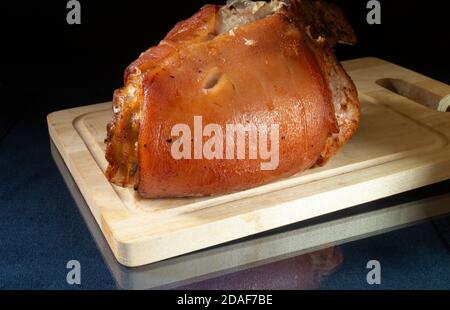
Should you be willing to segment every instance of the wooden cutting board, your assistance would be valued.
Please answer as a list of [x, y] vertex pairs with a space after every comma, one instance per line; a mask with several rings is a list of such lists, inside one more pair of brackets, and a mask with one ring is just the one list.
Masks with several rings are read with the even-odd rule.
[[48, 125], [51, 138], [57, 147], [118, 261], [128, 267], [140, 266], [198, 250], [365, 203], [445, 180], [450, 178], [450, 114], [444, 112], [450, 104], [450, 86], [433, 80], [414, 72], [376, 58], [364, 58], [345, 62], [344, 65], [358, 87], [362, 106], [362, 120], [360, 129], [348, 145], [325, 167], [314, 169], [287, 179], [251, 190], [224, 196], [192, 199], [166, 199], [144, 200], [137, 197], [133, 190], [120, 188], [110, 184], [103, 173], [108, 165], [104, 157], [106, 129], [106, 124], [112, 117], [111, 102], [56, 112], [48, 115]]

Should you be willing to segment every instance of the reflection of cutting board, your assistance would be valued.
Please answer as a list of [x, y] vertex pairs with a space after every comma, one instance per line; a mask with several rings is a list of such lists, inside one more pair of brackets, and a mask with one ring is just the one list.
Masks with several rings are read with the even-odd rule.
[[[127, 266], [138, 266], [158, 261], [329, 213], [441, 181], [450, 178], [450, 114], [435, 111], [439, 107], [444, 110], [450, 91], [449, 86], [400, 67], [375, 58], [364, 58], [343, 63], [359, 88], [363, 115], [361, 127], [354, 138], [326, 167], [315, 169], [282, 181], [243, 192], [225, 196], [196, 199], [141, 200], [130, 190], [112, 186], [103, 175], [106, 165], [104, 157], [104, 142], [107, 122], [111, 117], [111, 103], [106, 103], [57, 112], [49, 115], [48, 120], [50, 134], [119, 262]], [[428, 107], [419, 104], [406, 97], [415, 98]]]

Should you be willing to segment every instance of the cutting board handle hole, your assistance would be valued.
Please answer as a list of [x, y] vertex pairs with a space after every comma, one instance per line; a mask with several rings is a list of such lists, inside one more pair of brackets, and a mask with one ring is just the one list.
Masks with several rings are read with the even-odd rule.
[[418, 86], [409, 82], [400, 79], [388, 78], [384, 78], [376, 81], [378, 85], [390, 91], [414, 101], [428, 108], [441, 112], [450, 112], [450, 95], [443, 98], [440, 96], [424, 88]]

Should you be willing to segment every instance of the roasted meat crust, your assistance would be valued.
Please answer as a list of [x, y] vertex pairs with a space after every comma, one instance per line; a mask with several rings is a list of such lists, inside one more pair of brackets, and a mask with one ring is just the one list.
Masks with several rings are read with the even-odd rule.
[[109, 163], [106, 175], [111, 182], [121, 186], [137, 186], [139, 172], [138, 153], [138, 137], [141, 124], [141, 114], [144, 103], [144, 93], [143, 80], [148, 76], [156, 76], [162, 68], [161, 62], [172, 54], [177, 52], [178, 48], [183, 45], [188, 46], [194, 43], [208, 40], [215, 31], [218, 6], [207, 5], [191, 18], [177, 24], [158, 45], [147, 50], [125, 70], [124, 79], [124, 87], [114, 92], [113, 105], [114, 116], [107, 128], [107, 139], [106, 158]]
[[[299, 173], [315, 165], [323, 165], [348, 141], [356, 130], [360, 119], [359, 104], [355, 86], [335, 57], [331, 48], [338, 42], [351, 44], [355, 42], [354, 33], [340, 10], [334, 6], [318, 1], [290, 0], [274, 13], [225, 32], [219, 32], [221, 6], [207, 5], [188, 20], [178, 23], [160, 44], [146, 51], [124, 72], [125, 87], [116, 91], [113, 104], [114, 118], [108, 126], [107, 150], [106, 155], [109, 165], [106, 175], [113, 183], [123, 186], [135, 186], [141, 196], [146, 198], [167, 197], [188, 197], [223, 194], [251, 188]], [[193, 128], [193, 118], [202, 115], [204, 124], [216, 124], [221, 125], [254, 123], [263, 125], [280, 124], [279, 166], [275, 171], [261, 171], [261, 160], [175, 160], [171, 155], [171, 129], [177, 124], [187, 124]], [[212, 88], [206, 87], [212, 76], [216, 80]], [[242, 0], [230, 2], [228, 6], [239, 5]]]

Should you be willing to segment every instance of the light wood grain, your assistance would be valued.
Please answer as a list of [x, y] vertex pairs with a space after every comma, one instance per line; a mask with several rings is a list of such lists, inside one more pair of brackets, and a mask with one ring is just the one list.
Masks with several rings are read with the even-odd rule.
[[376, 58], [365, 58], [348, 62], [344, 64], [357, 85], [360, 95], [363, 115], [361, 127], [352, 141], [325, 167], [312, 170], [285, 180], [239, 193], [217, 197], [193, 199], [170, 199], [142, 200], [131, 190], [117, 187], [110, 184], [103, 175], [106, 165], [104, 157], [104, 141], [106, 133], [106, 122], [111, 118], [111, 104], [107, 103], [52, 113], [48, 118], [50, 135], [74, 178], [118, 261], [127, 266], [140, 266], [315, 217], [441, 181], [450, 178], [450, 115], [426, 107], [386, 89], [377, 82], [383, 79], [394, 79], [404, 81], [412, 85], [415, 90], [422, 89], [432, 98], [443, 98], [450, 93], [449, 86]]
[[124, 270], [115, 264], [109, 264], [111, 270], [119, 285], [126, 289], [163, 289], [174, 288], [221, 276], [235, 272], [287, 259], [374, 236], [411, 226], [425, 220], [435, 218], [450, 213], [450, 196], [448, 194], [398, 205], [384, 209], [370, 211], [359, 214], [301, 228], [224, 246], [191, 254], [150, 265], [144, 270], [140, 270], [134, 274], [132, 270]]

